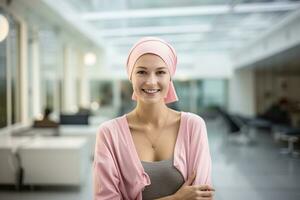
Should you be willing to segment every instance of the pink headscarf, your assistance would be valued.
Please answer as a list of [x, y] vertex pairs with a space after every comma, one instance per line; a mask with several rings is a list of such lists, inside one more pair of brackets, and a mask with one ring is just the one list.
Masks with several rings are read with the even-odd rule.
[[[176, 70], [177, 60], [177, 56], [174, 48], [169, 44], [165, 41], [159, 38], [153, 37], [145, 37], [141, 39], [140, 39], [131, 49], [127, 59], [127, 73], [130, 80], [131, 80], [132, 74], [133, 69], [135, 64], [139, 57], [145, 54], [149, 53], [154, 54], [160, 57], [167, 64], [170, 75], [172, 78], [174, 75]], [[169, 103], [173, 102], [178, 101], [178, 99], [172, 79], [169, 84], [169, 89], [167, 94], [164, 100], [166, 104]], [[135, 94], [133, 91], [132, 97], [133, 101], [137, 99]]]

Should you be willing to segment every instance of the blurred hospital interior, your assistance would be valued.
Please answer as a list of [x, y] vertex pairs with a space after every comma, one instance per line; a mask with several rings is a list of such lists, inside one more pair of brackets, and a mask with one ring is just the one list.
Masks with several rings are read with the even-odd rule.
[[132, 87], [126, 72], [126, 58], [131, 47], [139, 39], [146, 36], [161, 37], [175, 47], [178, 58], [177, 70], [173, 80], [180, 101], [167, 105], [175, 110], [195, 113], [202, 117], [206, 122], [213, 168], [212, 174], [216, 200], [300, 200], [300, 46], [300, 0], [58, 0], [0, 0], [0, 200], [85, 200], [92, 199], [92, 166], [97, 128], [105, 121], [125, 114], [134, 108], [136, 102], [131, 99]]

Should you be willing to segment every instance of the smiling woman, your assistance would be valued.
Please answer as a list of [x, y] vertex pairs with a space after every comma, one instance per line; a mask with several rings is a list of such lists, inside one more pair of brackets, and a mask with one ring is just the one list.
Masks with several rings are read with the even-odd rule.
[[[170, 78], [170, 74], [168, 71], [166, 63], [158, 56], [154, 54], [145, 54], [140, 56], [136, 63], [133, 71], [131, 76], [132, 80], [133, 89], [136, 96], [138, 96], [140, 100], [146, 103], [150, 101], [158, 101], [164, 98], [167, 94], [169, 87]], [[165, 67], [158, 67], [163, 66]]]
[[149, 37], [143, 38], [134, 45], [129, 54], [127, 61], [127, 72], [133, 88], [132, 100], [138, 101], [136, 107], [130, 112], [122, 116], [106, 122], [101, 125], [97, 134], [94, 164], [94, 200], [113, 199], [178, 199], [185, 200], [204, 199], [209, 200], [213, 199], [214, 190], [211, 186], [211, 161], [205, 123], [202, 118], [192, 113], [180, 112], [168, 108], [167, 104], [178, 100], [172, 79], [176, 70], [177, 58], [176, 53], [172, 46], [158, 38]]

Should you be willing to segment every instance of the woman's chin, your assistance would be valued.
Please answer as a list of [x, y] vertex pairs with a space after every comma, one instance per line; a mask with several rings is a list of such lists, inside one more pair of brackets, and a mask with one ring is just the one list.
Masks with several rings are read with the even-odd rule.
[[159, 97], [151, 97], [153, 98], [146, 97], [142, 97], [144, 98], [140, 98], [143, 103], [148, 104], [154, 104], [163, 102], [163, 98]]
[[144, 103], [147, 104], [152, 104], [164, 102], [164, 95], [166, 94], [160, 92], [153, 94], [148, 94], [144, 92], [142, 92], [136, 93], [137, 99], [138, 99]]

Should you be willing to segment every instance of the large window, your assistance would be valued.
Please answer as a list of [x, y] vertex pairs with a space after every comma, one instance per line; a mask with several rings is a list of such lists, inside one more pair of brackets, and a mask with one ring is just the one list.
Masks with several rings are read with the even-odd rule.
[[21, 103], [20, 90], [20, 41], [20, 25], [16, 21], [12, 19], [10, 24], [11, 28], [10, 27], [9, 42], [9, 60], [10, 58], [9, 67], [8, 65], [10, 72], [11, 78], [10, 76], [11, 86], [11, 104], [12, 102], [11, 109], [12, 107], [11, 114], [12, 112], [11, 119], [13, 124], [19, 122], [20, 122], [20, 107]]
[[48, 107], [52, 108], [55, 112], [59, 110], [59, 99], [60, 91], [56, 90], [60, 88], [59, 84], [59, 77], [61, 77], [62, 70], [62, 66], [61, 62], [62, 58], [61, 45], [58, 36], [53, 27], [48, 27], [47, 29], [39, 30], [38, 39], [39, 37], [39, 54], [40, 72], [41, 94], [41, 105], [42, 109]]
[[186, 111], [191, 111], [190, 104], [191, 100], [190, 95], [192, 91], [190, 91], [190, 81], [174, 81], [174, 84], [175, 88], [179, 101], [173, 104], [173, 108], [175, 108], [179, 110]]
[[[227, 95], [228, 91], [227, 86], [227, 81], [224, 79], [203, 79], [199, 80], [196, 79], [192, 80], [174, 80], [174, 84], [177, 95], [178, 95], [179, 101], [167, 105], [173, 109], [200, 114], [204, 111], [215, 106], [227, 107]], [[132, 109], [133, 109], [135, 105], [135, 101], [132, 101], [131, 97], [132, 95], [132, 87], [130, 81], [121, 81], [121, 105], [119, 115], [126, 113]], [[94, 81], [91, 86], [92, 86], [91, 94], [92, 96], [92, 101], [101, 102], [103, 97], [104, 99], [108, 98], [111, 102], [111, 96], [106, 94], [111, 94], [104, 89], [109, 87], [107, 82]]]
[[200, 114], [203, 111], [211, 107], [216, 106], [227, 107], [227, 81], [222, 79], [206, 79], [202, 80], [190, 80], [182, 81], [178, 80], [174, 81], [175, 88], [179, 99], [179, 101], [171, 105], [176, 109], [196, 113]]
[[4, 127], [8, 125], [20, 122], [21, 118], [21, 111], [20, 80], [20, 33], [20, 26], [18, 22], [11, 16], [4, 14], [8, 18], [10, 29], [9, 33], [6, 39], [0, 43], [0, 128]]
[[6, 44], [7, 46], [6, 40], [5, 40], [0, 43], [0, 128], [5, 127], [7, 124], [7, 95], [6, 97], [7, 91], [7, 78], [6, 73], [7, 75], [6, 66]]
[[121, 102], [120, 109], [118, 114], [121, 115], [122, 115], [129, 112], [129, 111], [133, 109], [136, 104], [136, 102], [132, 100], [132, 95], [133, 91], [132, 86], [129, 80], [123, 80], [121, 81], [120, 82], [121, 98]]
[[204, 80], [203, 83], [203, 103], [202, 105], [206, 107], [217, 106], [226, 107], [227, 103], [227, 82], [226, 80], [218, 79], [211, 79], [207, 80]]
[[113, 102], [113, 82], [111, 81], [106, 81], [92, 80], [91, 83], [91, 99], [93, 103], [97, 103], [100, 107], [111, 106], [112, 106]]
[[28, 106], [28, 115], [29, 119], [32, 119], [34, 115], [33, 114], [33, 91], [34, 87], [33, 82], [34, 77], [33, 76], [33, 63], [34, 65], [33, 56], [33, 47], [34, 41], [36, 38], [36, 37], [33, 30], [31, 29], [27, 29], [29, 30], [28, 37], [29, 35], [28, 39], [27, 44], [28, 42], [28, 66], [27, 70], [28, 84]]

